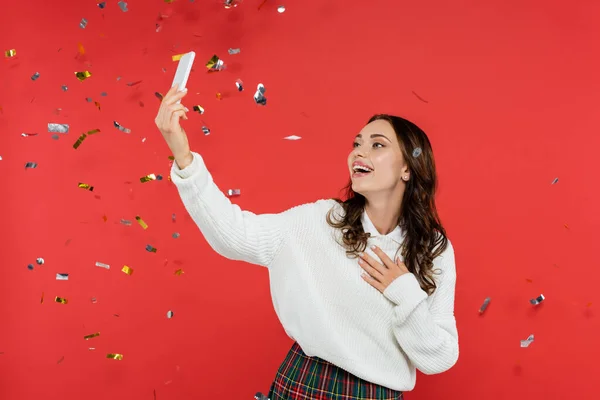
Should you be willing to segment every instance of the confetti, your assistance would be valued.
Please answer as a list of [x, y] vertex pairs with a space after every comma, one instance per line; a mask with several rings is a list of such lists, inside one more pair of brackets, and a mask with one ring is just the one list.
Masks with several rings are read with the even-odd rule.
[[216, 96], [218, 100], [222, 100], [222, 94], [218, 92], [217, 91]]
[[88, 340], [92, 338], [96, 337], [100, 335], [100, 332], [98, 332], [84, 336], [84, 340]]
[[21, 133], [22, 138], [23, 137], [27, 137], [36, 136], [39, 134], [37, 133]]
[[119, 124], [118, 122], [114, 121], [114, 126], [120, 130], [121, 131], [125, 133], [131, 133], [131, 130], [124, 127]]
[[237, 88], [239, 92], [243, 91], [243, 83], [241, 79], [237, 79], [235, 83]]
[[94, 187], [84, 183], [80, 183], [79, 182], [78, 187], [86, 190], [93, 191]]
[[58, 140], [59, 138], [60, 137], [56, 134], [54, 134], [50, 137], [54, 140]]
[[107, 95], [107, 93], [106, 92], [102, 92], [101, 95], [102, 97], [106, 97]]
[[36, 262], [39, 265], [43, 265], [45, 261], [44, 260], [43, 258], [38, 258], [37, 257]]
[[93, 75], [88, 71], [83, 71], [81, 72], [74, 72], [76, 78], [82, 82]]
[[545, 300], [545, 296], [543, 294], [539, 294], [541, 295], [534, 299], [529, 300], [532, 305], [537, 305], [544, 301]]
[[167, 314], [167, 318], [169, 318], [169, 319], [173, 317], [174, 314], [173, 311], [168, 311]]
[[95, 129], [82, 134], [73, 145], [73, 149], [77, 149], [87, 137], [89, 135], [91, 135], [100, 132], [100, 130], [99, 129]]
[[224, 70], [225, 66], [223, 61], [219, 59], [217, 55], [213, 55], [213, 57], [207, 62], [206, 66], [209, 70], [209, 72], [212, 71], [219, 71]]
[[80, 43], [78, 43], [78, 52], [82, 55], [86, 54], [85, 53], [85, 50], [84, 46]]
[[265, 396], [262, 392], [258, 392], [254, 395], [254, 399], [259, 400], [271, 400]]
[[210, 129], [208, 127], [204, 126], [202, 126], [202, 130], [205, 135], [209, 135], [210, 133]]
[[298, 140], [302, 138], [300, 137], [295, 135], [291, 135], [291, 136], [286, 137], [283, 139], [290, 140]]
[[415, 158], [419, 157], [422, 153], [422, 149], [419, 147], [417, 147], [413, 150], [412, 155]]
[[239, 0], [224, 0], [224, 2], [223, 3], [225, 8], [228, 9], [233, 7], [237, 7], [238, 5], [241, 1]]
[[425, 103], [428, 103], [428, 101], [419, 96], [415, 91], [412, 91], [413, 95], [414, 95], [420, 100]]
[[147, 229], [148, 227], [148, 225], [142, 220], [140, 216], [136, 216], [135, 218], [136, 220], [140, 225], [143, 229]]
[[529, 347], [529, 346], [534, 340], [534, 336], [532, 333], [531, 336], [530, 334], [526, 340], [521, 340], [520, 342], [520, 346], [523, 348]]
[[92, 351], [96, 350], [94, 349], [96, 348], [91, 347], [87, 350]]
[[88, 21], [87, 19], [83, 18], [82, 19], [79, 25], [82, 29], [86, 28]]
[[41, 299], [41, 304], [43, 304], [44, 300], [44, 292], [42, 292]]
[[180, 234], [176, 232], [175, 233], [174, 232], [172, 236], [175, 240], [176, 239], [180, 237]]
[[121, 224], [128, 226], [132, 225], [132, 222], [128, 220], [122, 219], [120, 221]]
[[148, 252], [152, 252], [156, 253], [157, 251], [158, 250], [154, 247], [148, 244], [147, 246], [146, 244], [146, 249]]
[[57, 364], [60, 364], [63, 360], [64, 362], [64, 356], [62, 356], [57, 362]]
[[107, 358], [109, 358], [117, 360], [121, 360], [123, 359], [123, 355], [121, 354], [117, 354], [109, 353], [108, 355], [107, 353]]
[[195, 105], [194, 107], [193, 105], [193, 110], [199, 112], [201, 115], [204, 114], [205, 111], [204, 108], [199, 105]]
[[172, 215], [172, 222], [176, 222], [176, 215], [174, 212]]
[[56, 280], [68, 280], [68, 274], [64, 273], [57, 273], [56, 276]]
[[164, 96], [161, 93], [157, 92], [155, 92], [155, 95], [161, 102]]
[[33, 270], [34, 268], [33, 264], [28, 264], [27, 268], [30, 270]]
[[106, 2], [100, 2], [102, 3], [98, 3], [98, 7], [101, 9], [104, 9], [106, 5]]
[[64, 92], [68, 91], [68, 86], [66, 85], [62, 85], [61, 87], [63, 91], [66, 91]]
[[176, 270], [174, 273], [176, 276], [179, 276], [185, 272], [181, 269]]
[[482, 305], [479, 310], [479, 313], [481, 314], [485, 313], [484, 312], [487, 308], [491, 300], [490, 296], [489, 298], [488, 296], [484, 301]]
[[68, 302], [68, 300], [63, 298], [61, 298], [57, 296], [56, 298], [55, 296], [55, 302], [63, 304], [67, 304]]
[[229, 189], [227, 192], [228, 197], [237, 196], [241, 195], [241, 190], [239, 189]]
[[127, 83], [127, 86], [131, 86], [129, 87], [134, 86], [139, 84], [143, 81], [141, 80], [138, 81]]
[[552, 181], [552, 185], [556, 184], [557, 182], [558, 184], [559, 178], [556, 178]]
[[257, 87], [257, 90], [254, 96], [254, 99], [256, 103], [262, 105], [266, 105], [267, 100], [264, 94], [266, 90], [263, 84], [259, 83]]
[[239, 54], [241, 50], [240, 48], [229, 48], [228, 50], [228, 54], [231, 55]]
[[286, 8], [285, 10], [285, 6], [279, 6], [277, 9], [278, 13], [282, 13], [285, 12]]
[[25, 168], [35, 168], [37, 167], [37, 163], [33, 162], [27, 162], [25, 166]]
[[10, 58], [16, 56], [16, 49], [12, 49], [5, 51], [5, 57]]
[[140, 178], [140, 181], [143, 183], [154, 180], [156, 180], [156, 178], [155, 174], [150, 174]]
[[128, 4], [124, 1], [120, 1], [119, 0], [118, 5], [123, 12], [127, 12], [128, 10]]
[[48, 132], [63, 133], [68, 133], [69, 131], [69, 125], [67, 124], [47, 123], [48, 128]]
[[172, 58], [172, 60], [173, 62], [180, 61], [181, 57], [186, 53], [182, 53], [182, 54], [173, 55]]
[[121, 271], [127, 274], [128, 275], [132, 275], [133, 271], [133, 269], [126, 265], [124, 265]]
[[100, 262], [96, 262], [95, 265], [95, 266], [107, 269], [107, 270], [110, 269], [110, 265]]
[[33, 74], [31, 78], [31, 80], [35, 81], [36, 80], [40, 77], [40, 74], [41, 73], [37, 72]]

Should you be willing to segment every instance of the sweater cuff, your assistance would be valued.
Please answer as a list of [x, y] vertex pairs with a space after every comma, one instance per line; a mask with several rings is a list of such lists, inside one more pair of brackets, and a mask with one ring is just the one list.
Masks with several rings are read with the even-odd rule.
[[396, 305], [396, 315], [400, 318], [400, 322], [403, 322], [410, 314], [422, 301], [426, 300], [428, 296], [426, 292], [422, 290], [415, 276], [411, 273], [405, 273], [397, 278], [385, 289], [383, 293], [385, 297]]
[[184, 168], [185, 169], [180, 169], [175, 160], [172, 165], [171, 172], [171, 178], [174, 183], [181, 183], [191, 177], [197, 177], [193, 181], [198, 181], [200, 187], [204, 187], [208, 179], [208, 171], [201, 156], [198, 153], [192, 152], [193, 159], [191, 164]]

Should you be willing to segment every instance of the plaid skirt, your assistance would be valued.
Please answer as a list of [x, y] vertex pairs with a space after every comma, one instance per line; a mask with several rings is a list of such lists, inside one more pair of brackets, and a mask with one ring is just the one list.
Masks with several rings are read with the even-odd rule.
[[326, 361], [317, 357], [310, 357], [305, 354], [296, 341], [278, 370], [274, 381], [271, 386], [268, 396], [269, 400], [404, 400], [403, 393], [365, 381]]

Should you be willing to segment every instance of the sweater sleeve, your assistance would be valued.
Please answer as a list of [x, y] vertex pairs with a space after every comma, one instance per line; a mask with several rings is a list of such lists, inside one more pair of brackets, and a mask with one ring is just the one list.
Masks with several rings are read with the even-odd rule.
[[193, 152], [193, 162], [184, 169], [179, 169], [174, 161], [171, 171], [171, 178], [177, 188], [186, 209], [211, 247], [222, 256], [229, 259], [243, 261], [262, 266], [270, 265], [284, 241], [283, 229], [286, 223], [286, 212], [275, 214], [265, 214], [257, 215], [248, 211], [241, 210], [239, 206], [232, 203], [216, 185], [201, 156]]
[[400, 276], [389, 285], [384, 292], [385, 296], [396, 305], [394, 309], [393, 330], [395, 337], [402, 349], [418, 370], [427, 375], [441, 373], [448, 370], [457, 363], [459, 352], [458, 335], [454, 313], [456, 274], [454, 251], [449, 240], [448, 246], [442, 255], [434, 261], [434, 269], [440, 268], [442, 277], [437, 280], [437, 289], [431, 296], [430, 302], [426, 301], [428, 297], [427, 293], [422, 290], [415, 276], [410, 273]]

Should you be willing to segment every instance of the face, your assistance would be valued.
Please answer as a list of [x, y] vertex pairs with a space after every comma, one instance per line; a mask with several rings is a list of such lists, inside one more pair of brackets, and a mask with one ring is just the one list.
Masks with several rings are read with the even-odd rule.
[[[348, 167], [350, 171], [352, 182], [352, 190], [366, 197], [368, 194], [390, 192], [402, 187], [406, 182], [401, 178], [409, 176], [408, 167], [404, 160], [396, 133], [389, 122], [382, 120], [376, 120], [365, 126], [356, 137], [353, 144], [353, 148], [348, 157]], [[364, 173], [360, 171], [356, 172], [353, 165], [356, 161], [370, 168], [371, 172]]]

